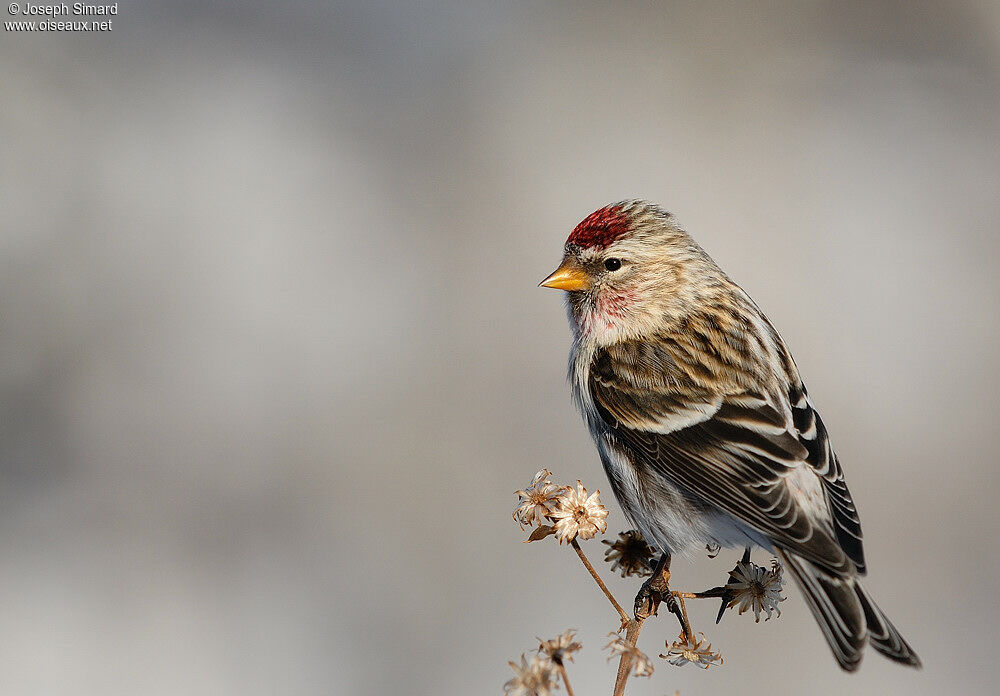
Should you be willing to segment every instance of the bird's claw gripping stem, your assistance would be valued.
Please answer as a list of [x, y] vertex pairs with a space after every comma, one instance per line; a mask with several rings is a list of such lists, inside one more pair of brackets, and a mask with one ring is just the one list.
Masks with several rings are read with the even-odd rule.
[[658, 606], [662, 599], [662, 595], [659, 592], [652, 589], [649, 581], [645, 581], [635, 598], [634, 609], [635, 619], [638, 621], [644, 620], [652, 616], [657, 614]]
[[643, 620], [657, 614], [659, 604], [665, 596], [669, 596], [670, 562], [670, 554], [663, 554], [656, 564], [651, 577], [644, 582], [635, 598], [634, 607], [635, 617], [637, 621]]
[[635, 619], [640, 622], [658, 613], [659, 604], [664, 603], [667, 609], [678, 618], [685, 637], [690, 635], [690, 629], [686, 621], [682, 607], [669, 588], [670, 572], [670, 554], [664, 554], [659, 560], [651, 578], [645, 581], [636, 596], [634, 604]]
[[668, 592], [664, 599], [664, 601], [669, 611], [677, 617], [681, 626], [681, 630], [686, 639], [690, 640], [692, 633], [686, 617], [685, 612], [681, 604], [672, 592]]

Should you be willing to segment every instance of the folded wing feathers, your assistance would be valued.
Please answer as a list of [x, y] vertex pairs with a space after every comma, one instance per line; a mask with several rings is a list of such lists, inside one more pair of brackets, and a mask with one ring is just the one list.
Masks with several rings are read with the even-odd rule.
[[[775, 405], [769, 397], [746, 391], [722, 397], [690, 385], [673, 384], [669, 365], [660, 372], [661, 389], [650, 390], [647, 386], [659, 380], [634, 374], [635, 356], [620, 348], [614, 359], [606, 353], [597, 356], [589, 380], [597, 410], [614, 435], [663, 476], [711, 505], [715, 505], [786, 547], [840, 576], [864, 567], [859, 519], [824, 427], [803, 387], [793, 387], [787, 395], [788, 403]], [[821, 510], [811, 499], [801, 499], [786, 480], [807, 465], [818, 475], [827, 503]], [[661, 355], [652, 356], [642, 351], [642, 373], [651, 370]]]

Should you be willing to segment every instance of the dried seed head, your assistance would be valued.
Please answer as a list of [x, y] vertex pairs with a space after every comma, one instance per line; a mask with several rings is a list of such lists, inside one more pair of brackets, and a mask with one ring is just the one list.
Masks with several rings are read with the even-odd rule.
[[539, 638], [539, 645], [538, 652], [545, 655], [555, 663], [560, 665], [567, 661], [573, 661], [572, 654], [581, 649], [582, 645], [574, 640], [575, 636], [575, 630], [571, 629], [551, 640], [544, 641]]
[[714, 665], [723, 665], [723, 660], [720, 653], [712, 651], [711, 646], [702, 633], [700, 642], [693, 636], [688, 640], [682, 632], [676, 641], [667, 645], [667, 653], [659, 655], [673, 665], [678, 666], [690, 664], [706, 669]]
[[655, 552], [638, 531], [631, 530], [619, 533], [615, 541], [604, 540], [601, 542], [609, 547], [605, 552], [605, 561], [612, 563], [611, 570], [620, 572], [622, 577], [633, 576], [647, 576], [652, 574], [651, 561]]
[[633, 675], [637, 677], [647, 677], [651, 676], [654, 670], [652, 663], [646, 655], [634, 645], [630, 645], [620, 634], [612, 632], [607, 635], [613, 639], [604, 647], [611, 653], [608, 660], [625, 656], [630, 660], [630, 668]]
[[526, 489], [515, 491], [519, 498], [518, 504], [512, 515], [513, 519], [522, 527], [541, 524], [556, 507], [556, 498], [566, 487], [554, 485], [548, 477], [552, 475], [548, 469], [542, 468], [535, 476]]
[[730, 580], [725, 587], [729, 592], [731, 597], [727, 607], [738, 607], [738, 612], [741, 616], [746, 610], [753, 610], [755, 622], [759, 622], [761, 613], [766, 613], [765, 621], [769, 619], [775, 611], [779, 617], [781, 613], [777, 604], [785, 599], [781, 594], [783, 583], [783, 569], [775, 559], [770, 570], [750, 562], [740, 562], [730, 573]]
[[520, 664], [510, 661], [508, 663], [515, 673], [514, 677], [504, 684], [504, 693], [508, 696], [550, 696], [553, 690], [557, 688], [557, 674], [555, 666], [549, 659], [535, 656], [528, 662], [522, 653]]
[[577, 488], [567, 487], [556, 499], [556, 509], [550, 513], [549, 517], [555, 524], [556, 534], [561, 543], [569, 543], [578, 537], [586, 540], [606, 531], [608, 511], [599, 501], [599, 491], [589, 494], [578, 479]]

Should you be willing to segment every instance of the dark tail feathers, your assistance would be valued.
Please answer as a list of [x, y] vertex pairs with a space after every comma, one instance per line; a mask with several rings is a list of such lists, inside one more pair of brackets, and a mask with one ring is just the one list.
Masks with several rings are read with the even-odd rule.
[[920, 660], [898, 631], [855, 578], [838, 578], [825, 572], [810, 562], [779, 550], [780, 556], [795, 578], [835, 657], [842, 668], [854, 672], [860, 665], [866, 643], [870, 643], [876, 650], [892, 660], [915, 667], [921, 667]]

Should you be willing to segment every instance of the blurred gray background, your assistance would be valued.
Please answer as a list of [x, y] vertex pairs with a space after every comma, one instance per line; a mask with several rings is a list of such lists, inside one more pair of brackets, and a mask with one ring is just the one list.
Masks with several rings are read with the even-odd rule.
[[[564, 383], [569, 336], [560, 295], [535, 285], [557, 263], [567, 232], [592, 209], [624, 197], [648, 197], [665, 205], [766, 310], [789, 344], [835, 439], [865, 525], [872, 591], [924, 658], [923, 672], [906, 671], [871, 653], [857, 676], [839, 672], [796, 589], [777, 620], [759, 624], [733, 614], [714, 627], [715, 605], [693, 607], [693, 621], [725, 655], [725, 666], [706, 672], [660, 664], [652, 679], [633, 682], [633, 694], [887, 694], [991, 693], [1000, 674], [992, 641], [1000, 624], [996, 433], [1000, 326], [1000, 6], [993, 2], [619, 3], [481, 3], [437, 0], [407, 3], [120, 3], [111, 33], [3, 33], [0, 43], [0, 202], [0, 692], [7, 694], [496, 694], [511, 674], [505, 662], [566, 627], [578, 628], [585, 647], [571, 671], [579, 694], [610, 694], [614, 670], [600, 650], [617, 621], [571, 552], [552, 543], [527, 545], [510, 518], [514, 495], [542, 465], [607, 492], [612, 531], [625, 526]], [[723, 580], [736, 554], [675, 563], [675, 585], [699, 590]], [[648, 624], [639, 645], [654, 656], [677, 631], [669, 618]], [[612, 588], [628, 603], [638, 583], [615, 580]]]

